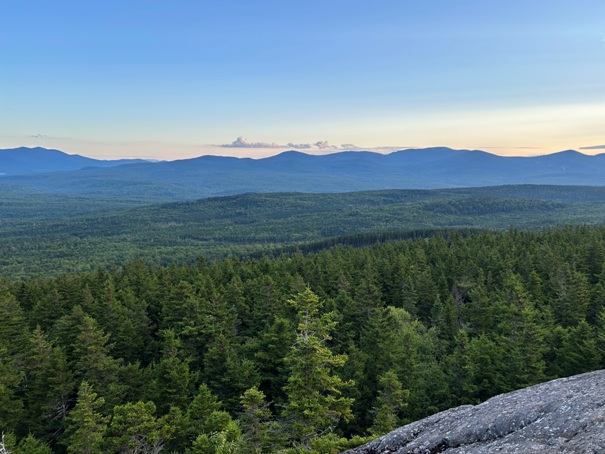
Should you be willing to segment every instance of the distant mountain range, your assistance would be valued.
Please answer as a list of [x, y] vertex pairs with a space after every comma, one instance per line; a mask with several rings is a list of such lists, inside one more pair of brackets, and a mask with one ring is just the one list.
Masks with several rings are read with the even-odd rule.
[[147, 162], [140, 159], [99, 160], [78, 155], [72, 155], [53, 149], [20, 147], [22, 148], [6, 149], [0, 150], [0, 175], [16, 175], [82, 169], [88, 167], [111, 167], [125, 164]]
[[0, 150], [0, 173], [6, 174], [0, 178], [0, 190], [143, 198], [160, 201], [185, 200], [250, 192], [340, 192], [385, 189], [424, 189], [525, 184], [580, 185], [605, 186], [605, 154], [590, 156], [572, 150], [536, 157], [504, 157], [477, 150], [457, 150], [441, 147], [403, 150], [384, 155], [370, 152], [342, 152], [319, 156], [290, 151], [271, 157], [259, 159], [207, 156], [183, 160], [155, 162], [135, 160], [102, 161], [75, 155], [68, 155], [57, 150], [29, 149]]

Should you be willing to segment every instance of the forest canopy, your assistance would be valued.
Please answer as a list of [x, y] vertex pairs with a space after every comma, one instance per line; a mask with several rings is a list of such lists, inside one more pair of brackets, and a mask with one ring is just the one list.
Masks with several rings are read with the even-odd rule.
[[2, 280], [0, 286], [0, 429], [11, 452], [167, 452], [190, 453], [336, 452], [443, 409], [462, 404], [481, 402], [491, 396], [547, 380], [604, 367], [605, 353], [605, 227], [568, 227], [532, 232], [516, 230], [431, 236], [364, 247], [336, 246], [305, 254], [298, 252], [247, 260], [236, 258], [171, 267], [149, 266], [138, 258], [119, 268], [21, 281]]
[[405, 239], [408, 233], [421, 229], [425, 231], [478, 229], [505, 230], [511, 226], [523, 229], [538, 229], [566, 224], [601, 225], [605, 223], [605, 187], [544, 186], [521, 185], [437, 190], [394, 190], [325, 194], [281, 193], [266, 194], [256, 193], [210, 198], [193, 201], [134, 207], [127, 198], [78, 197], [55, 194], [4, 193], [0, 205], [0, 277], [21, 278], [48, 276], [119, 266], [138, 257], [148, 264], [167, 266], [173, 263], [194, 263], [202, 255], [208, 260], [219, 260], [230, 256], [255, 257], [298, 246], [309, 249], [309, 243], [320, 243], [316, 249], [330, 243], [355, 244], [373, 238], [375, 243], [385, 237]]

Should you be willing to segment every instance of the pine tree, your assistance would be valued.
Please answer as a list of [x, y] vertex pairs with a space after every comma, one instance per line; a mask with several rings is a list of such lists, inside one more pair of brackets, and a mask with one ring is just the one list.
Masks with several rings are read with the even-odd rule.
[[188, 407], [185, 416], [185, 441], [181, 444], [189, 445], [193, 444], [192, 450], [187, 450], [188, 453], [201, 453], [234, 452], [240, 439], [240, 430], [236, 423], [227, 412], [221, 410], [222, 404], [210, 390], [206, 384], [202, 384], [193, 400]]
[[17, 396], [17, 391], [24, 375], [17, 363], [8, 353], [8, 349], [0, 342], [0, 431], [4, 431], [7, 429], [14, 429], [21, 416], [23, 409], [23, 401]]
[[241, 400], [243, 411], [239, 418], [240, 426], [242, 430], [241, 450], [246, 453], [255, 454], [276, 452], [278, 447], [278, 438], [280, 431], [279, 425], [276, 421], [272, 421], [272, 413], [268, 403], [266, 402], [264, 393], [256, 388], [250, 388], [241, 396]]
[[218, 413], [224, 414], [226, 419], [228, 415], [221, 411], [222, 404], [210, 390], [206, 384], [201, 384], [197, 393], [189, 405], [186, 414], [191, 434], [196, 436], [202, 433], [209, 433], [220, 430], [222, 423], [218, 422], [221, 418]]
[[103, 396], [110, 408], [118, 402], [124, 391], [125, 386], [119, 383], [117, 379], [121, 361], [112, 357], [110, 353], [112, 345], [108, 343], [110, 335], [103, 332], [99, 327], [96, 321], [91, 317], [84, 315], [81, 322], [74, 347], [76, 377], [86, 381]]
[[290, 369], [290, 375], [285, 389], [288, 397], [288, 402], [283, 413], [291, 425], [291, 435], [294, 443], [309, 448], [311, 439], [333, 431], [340, 420], [347, 420], [351, 418], [351, 407], [353, 400], [342, 395], [343, 391], [353, 385], [351, 382], [345, 382], [333, 372], [334, 368], [343, 366], [347, 359], [345, 355], [333, 355], [327, 344], [331, 339], [331, 331], [335, 328], [334, 313], [319, 315], [323, 302], [308, 288], [288, 302], [297, 310], [298, 324], [296, 340], [285, 360]]
[[162, 334], [164, 338], [162, 357], [158, 363], [150, 366], [152, 378], [147, 391], [148, 396], [153, 400], [157, 406], [159, 414], [166, 414], [172, 405], [184, 409], [188, 404], [193, 396], [194, 386], [198, 373], [190, 370], [188, 358], [183, 359], [181, 353], [182, 343], [172, 330], [164, 330]]
[[128, 454], [155, 454], [162, 451], [166, 439], [170, 437], [172, 428], [165, 424], [165, 420], [156, 418], [155, 414], [156, 408], [154, 402], [140, 402], [115, 406], [113, 410], [113, 416], [107, 431], [105, 446], [113, 452]]
[[72, 407], [75, 396], [75, 383], [63, 350], [47, 339], [41, 328], [37, 326], [30, 339], [27, 366], [27, 379], [25, 386], [26, 411], [29, 430], [38, 437], [53, 442], [64, 429], [68, 409]]
[[83, 381], [80, 386], [76, 405], [72, 411], [67, 415], [67, 426], [65, 442], [68, 454], [100, 454], [104, 452], [102, 446], [109, 418], [102, 415], [98, 410], [104, 405], [104, 397], [98, 397], [88, 382]]
[[52, 454], [51, 448], [45, 443], [35, 438], [32, 434], [28, 434], [27, 436], [21, 439], [17, 446], [15, 450], [12, 451], [12, 454]]
[[406, 400], [409, 395], [409, 391], [403, 389], [401, 384], [395, 372], [389, 371], [379, 377], [379, 387], [378, 396], [373, 410], [375, 414], [374, 422], [370, 430], [371, 434], [377, 436], [385, 434], [395, 429], [399, 424], [399, 413], [406, 405]]
[[285, 397], [283, 389], [287, 382], [288, 372], [284, 359], [287, 355], [294, 338], [294, 334], [291, 321], [279, 317], [271, 324], [267, 324], [265, 328], [256, 338], [250, 347], [253, 351], [254, 360], [261, 379], [261, 387], [269, 400], [281, 403], [285, 402]]
[[23, 402], [19, 395], [19, 389], [25, 374], [25, 353], [27, 349], [28, 332], [24, 314], [18, 301], [0, 284], [0, 431], [8, 428], [13, 429], [21, 417]]

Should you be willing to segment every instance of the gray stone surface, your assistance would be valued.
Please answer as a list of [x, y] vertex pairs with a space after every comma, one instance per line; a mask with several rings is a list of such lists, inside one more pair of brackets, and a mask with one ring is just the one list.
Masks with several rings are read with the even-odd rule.
[[476, 406], [468, 405], [450, 409], [400, 428], [363, 446], [347, 451], [348, 454], [369, 454], [444, 453], [448, 454], [537, 453], [605, 453], [605, 370], [601, 370], [548, 382], [498, 396]]

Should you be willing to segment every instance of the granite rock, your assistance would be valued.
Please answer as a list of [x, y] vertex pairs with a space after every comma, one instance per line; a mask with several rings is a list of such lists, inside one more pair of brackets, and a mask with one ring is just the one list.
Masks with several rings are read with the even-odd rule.
[[575, 376], [555, 380], [494, 397], [478, 405], [466, 405], [447, 410], [407, 425], [360, 447], [347, 451], [347, 454], [424, 454], [443, 453], [447, 454], [538, 453], [605, 453], [605, 369]]

